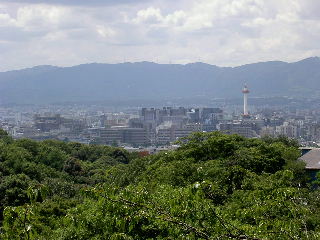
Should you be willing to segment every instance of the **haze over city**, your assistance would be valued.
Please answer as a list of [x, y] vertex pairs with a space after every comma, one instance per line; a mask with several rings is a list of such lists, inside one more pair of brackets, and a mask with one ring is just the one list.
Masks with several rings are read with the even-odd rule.
[[94, 0], [90, 1], [74, 0], [0, 0], [0, 71], [5, 71], [40, 65], [71, 66], [90, 62], [112, 63], [149, 61], [159, 63], [180, 63], [203, 62], [220, 66], [237, 66], [249, 63], [278, 60], [290, 62], [298, 61], [310, 57], [320, 55], [319, 43], [320, 39], [320, 2], [316, 0], [264, 0], [179, 0], [175, 1], [163, 0]]

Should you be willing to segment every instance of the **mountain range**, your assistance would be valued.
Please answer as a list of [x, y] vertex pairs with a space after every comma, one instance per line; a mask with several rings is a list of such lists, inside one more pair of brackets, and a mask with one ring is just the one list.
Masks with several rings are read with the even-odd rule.
[[215, 98], [224, 98], [241, 97], [241, 90], [245, 82], [251, 91], [250, 95], [259, 97], [278, 96], [315, 97], [320, 96], [320, 57], [313, 57], [292, 63], [273, 61], [249, 64], [236, 67], [220, 67], [199, 62], [184, 65], [176, 64], [160, 64], [149, 62], [145, 62], [110, 64], [91, 63], [70, 67], [40, 66], [19, 70], [0, 72], [0, 104], [40, 104], [49, 103], [111, 101], [162, 100], [185, 98], [201, 97], [210, 99]]

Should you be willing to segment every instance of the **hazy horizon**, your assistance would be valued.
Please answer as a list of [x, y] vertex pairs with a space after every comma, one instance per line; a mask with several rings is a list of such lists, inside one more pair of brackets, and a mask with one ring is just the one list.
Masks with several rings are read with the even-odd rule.
[[11, 69], [3, 71], [0, 71], [0, 72], [5, 73], [3, 72], [17, 71], [26, 69], [30, 69], [40, 67], [47, 67], [45, 66], [51, 67], [66, 68], [70, 68], [82, 65], [99, 64], [112, 64], [110, 65], [124, 64], [131, 63], [129, 64], [143, 63], [162, 64], [164, 65], [169, 64], [182, 65], [195, 64], [199, 63], [201, 64], [205, 64], [218, 67], [221, 68], [226, 68], [230, 67], [231, 68], [235, 68], [248, 65], [260, 63], [276, 62], [291, 63], [295, 63], [303, 61], [309, 59], [313, 59], [315, 58], [320, 59], [320, 57], [318, 56], [313, 56], [306, 58], [295, 61], [290, 62], [279, 60], [260, 61], [260, 62], [245, 63], [240, 65], [230, 66], [225, 66], [212, 64], [205, 62], [198, 62], [178, 63], [174, 63], [170, 62], [166, 63], [158, 62], [147, 61], [141, 60], [143, 61], [129, 62], [116, 62], [112, 63], [106, 62], [87, 62], [81, 63], [74, 65], [57, 65], [43, 64], [26, 67], [18, 69]]

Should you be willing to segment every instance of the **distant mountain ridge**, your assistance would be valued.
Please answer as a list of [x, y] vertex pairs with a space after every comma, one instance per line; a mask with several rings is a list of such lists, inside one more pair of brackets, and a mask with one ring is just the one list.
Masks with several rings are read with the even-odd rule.
[[147, 62], [109, 64], [92, 63], [69, 67], [41, 66], [30, 68], [0, 73], [0, 103], [9, 103], [26, 104], [69, 102], [113, 101], [145, 99], [167, 100], [200, 96], [210, 98], [221, 98], [240, 97], [243, 84], [247, 83], [251, 91], [251, 96], [320, 96], [320, 57], [314, 57], [291, 63], [278, 61], [264, 62], [249, 64], [237, 67], [220, 67], [203, 63], [192, 63], [184, 65], [176, 64], [159, 64]]

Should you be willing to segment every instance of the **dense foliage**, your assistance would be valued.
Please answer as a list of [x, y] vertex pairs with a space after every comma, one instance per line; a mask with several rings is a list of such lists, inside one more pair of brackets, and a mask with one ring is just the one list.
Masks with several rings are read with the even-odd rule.
[[0, 239], [13, 239], [320, 239], [320, 204], [319, 193], [309, 179], [303, 163], [297, 160], [299, 155], [297, 142], [284, 138], [247, 139], [236, 135], [224, 135], [220, 133], [197, 133], [180, 142], [181, 147], [175, 151], [168, 151], [145, 157], [113, 147], [53, 141], [37, 142], [25, 139], [13, 140], [3, 132], [0, 132], [0, 202], [1, 222]]

